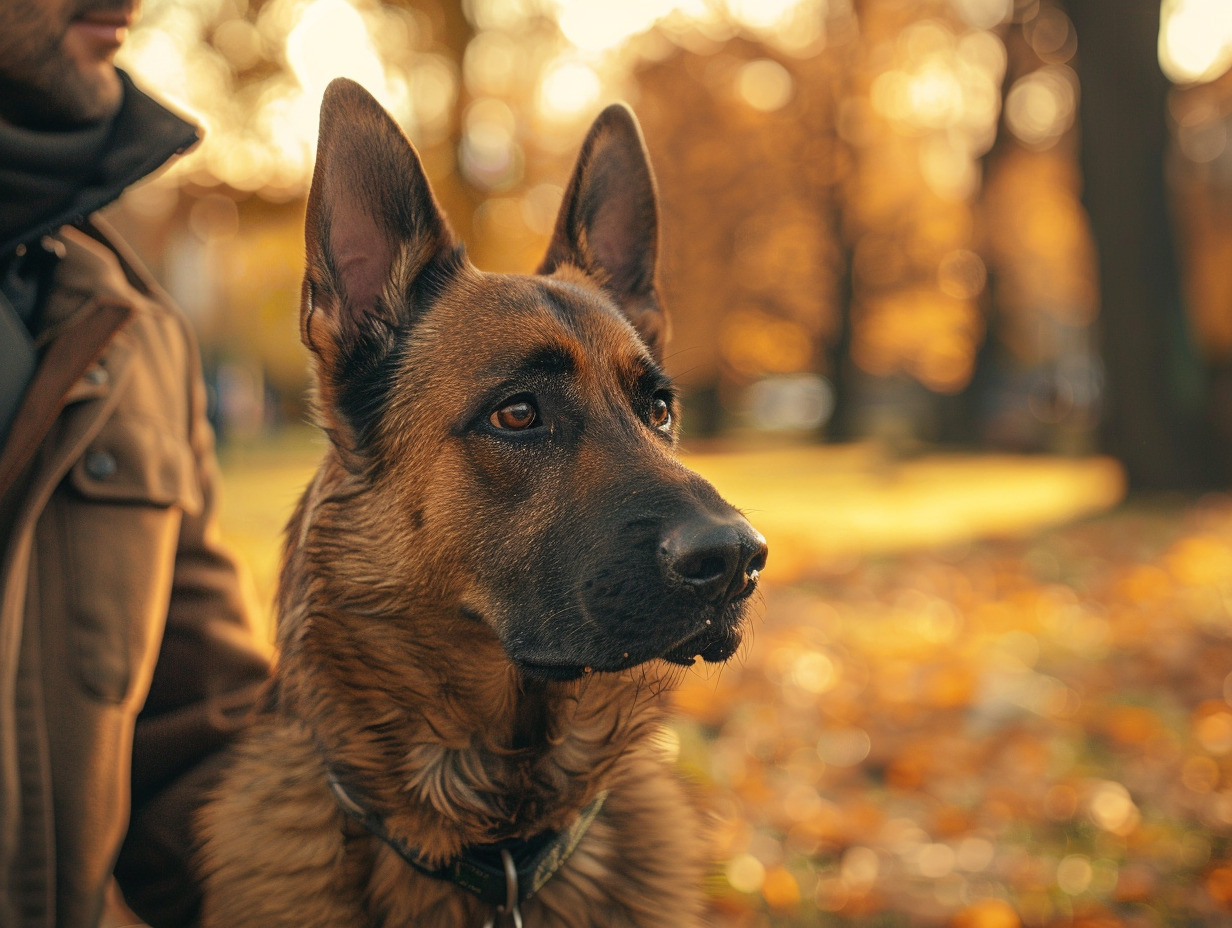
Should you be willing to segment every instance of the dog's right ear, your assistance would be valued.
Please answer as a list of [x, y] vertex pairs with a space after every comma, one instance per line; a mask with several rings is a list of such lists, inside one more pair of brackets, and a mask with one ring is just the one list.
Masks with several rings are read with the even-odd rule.
[[340, 77], [328, 86], [321, 107], [318, 152], [305, 216], [306, 268], [302, 294], [300, 325], [302, 342], [317, 356], [319, 402], [331, 428], [343, 426], [357, 434], [366, 430], [378, 404], [374, 395], [399, 330], [411, 321], [426, 282], [439, 282], [461, 264], [461, 251], [435, 199], [418, 156], [401, 129], [372, 96], [357, 83]]

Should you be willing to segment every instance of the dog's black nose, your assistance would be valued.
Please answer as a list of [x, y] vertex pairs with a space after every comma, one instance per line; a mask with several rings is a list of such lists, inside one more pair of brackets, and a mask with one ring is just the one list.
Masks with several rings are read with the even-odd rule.
[[745, 520], [737, 514], [719, 517], [707, 514], [692, 518], [670, 529], [661, 542], [660, 553], [666, 574], [670, 581], [690, 588], [707, 601], [731, 601], [752, 592], [759, 572], [765, 565], [767, 550], [765, 539]]

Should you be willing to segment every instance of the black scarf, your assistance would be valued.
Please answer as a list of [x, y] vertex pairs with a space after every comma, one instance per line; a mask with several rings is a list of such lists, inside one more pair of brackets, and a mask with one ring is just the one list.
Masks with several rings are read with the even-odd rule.
[[66, 211], [70, 212], [80, 190], [90, 186], [103, 161], [103, 154], [112, 132], [112, 120], [79, 129], [59, 132], [42, 132], [0, 123], [0, 241], [5, 243], [0, 253], [7, 252], [14, 246], [25, 241]]
[[118, 72], [124, 85], [123, 103], [114, 117], [98, 124], [69, 131], [37, 131], [0, 123], [0, 262], [10, 255], [17, 245], [31, 242], [62, 225], [78, 221], [118, 198], [125, 188], [156, 170], [172, 157], [197, 141], [197, 129], [141, 92], [123, 72]]

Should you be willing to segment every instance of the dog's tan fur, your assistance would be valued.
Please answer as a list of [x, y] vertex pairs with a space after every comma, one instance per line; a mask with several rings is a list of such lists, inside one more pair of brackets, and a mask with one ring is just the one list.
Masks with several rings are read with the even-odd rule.
[[[242, 744], [203, 819], [206, 928], [337, 928], [482, 925], [492, 909], [450, 883], [422, 875], [344, 814], [326, 779], [331, 769], [388, 830], [437, 863], [469, 846], [567, 828], [601, 789], [609, 796], [573, 856], [521, 910], [529, 928], [615, 926], [687, 928], [700, 923], [706, 850], [700, 823], [683, 787], [653, 744], [661, 719], [659, 696], [678, 667], [637, 654], [613, 657], [597, 645], [570, 645], [569, 661], [596, 663], [574, 679], [542, 678], [514, 651], [555, 653], [554, 636], [591, 641], [593, 619], [524, 615], [527, 596], [550, 595], [557, 563], [595, 547], [588, 517], [610, 510], [606, 486], [635, 472], [638, 482], [621, 499], [643, 491], [736, 520], [704, 482], [673, 460], [670, 441], [617, 403], [654, 369], [666, 330], [653, 282], [654, 186], [631, 114], [609, 110], [596, 124], [584, 148], [540, 277], [481, 275], [460, 256], [410, 145], [365, 91], [337, 81], [323, 106], [321, 148], [307, 215], [308, 259], [300, 333], [316, 359], [318, 413], [331, 445], [288, 526], [279, 597], [280, 666], [267, 709]], [[584, 438], [545, 438], [568, 449], [569, 466], [556, 466], [546, 451], [523, 452], [483, 425], [463, 430], [474, 380], [511, 359], [538, 357], [546, 346], [568, 362], [567, 401], [587, 410]], [[742, 601], [710, 614], [727, 637], [714, 644], [711, 618], [702, 623], [681, 606], [682, 641], [658, 651], [684, 656], [693, 642], [725, 659], [738, 639]], [[658, 628], [621, 614], [630, 648]], [[544, 308], [557, 298], [573, 315]], [[617, 261], [630, 247], [642, 257]]]

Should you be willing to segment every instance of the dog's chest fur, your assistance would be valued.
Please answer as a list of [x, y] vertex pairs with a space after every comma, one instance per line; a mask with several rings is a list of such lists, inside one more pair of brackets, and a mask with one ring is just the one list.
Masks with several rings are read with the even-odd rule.
[[[230, 884], [227, 895], [217, 899], [206, 921], [206, 926], [287, 924], [311, 928], [374, 926], [479, 926], [491, 911], [467, 892], [415, 872], [393, 850], [349, 824], [325, 783], [325, 773], [311, 738], [289, 726], [274, 725], [247, 743], [221, 790], [223, 797], [210, 810], [208, 826], [214, 842], [235, 842], [244, 845], [243, 873], [218, 874]], [[703, 874], [696, 847], [697, 824], [681, 786], [649, 751], [639, 749], [624, 756], [608, 773], [609, 794], [601, 813], [569, 860], [521, 910], [527, 925], [556, 928], [614, 926], [680, 928], [698, 924], [700, 900], [695, 889]]]
[[356, 594], [350, 575], [365, 568], [364, 519], [355, 515], [357, 496], [345, 471], [328, 460], [290, 524], [282, 584], [284, 637], [278, 682], [265, 716], [240, 748], [202, 822], [210, 849], [211, 881], [228, 889], [210, 899], [205, 928], [271, 925], [330, 928], [413, 926], [479, 926], [491, 911], [463, 889], [416, 872], [396, 852], [347, 817], [328, 784], [331, 772], [394, 834], [435, 864], [454, 857], [466, 846], [567, 828], [601, 789], [608, 793], [600, 812], [567, 862], [521, 910], [527, 925], [535, 928], [605, 926], [680, 928], [697, 923], [704, 863], [699, 848], [700, 823], [685, 790], [652, 742], [661, 722], [659, 667], [647, 666], [560, 683], [528, 681], [511, 669], [490, 632], [406, 604], [433, 601], [397, 582]]

